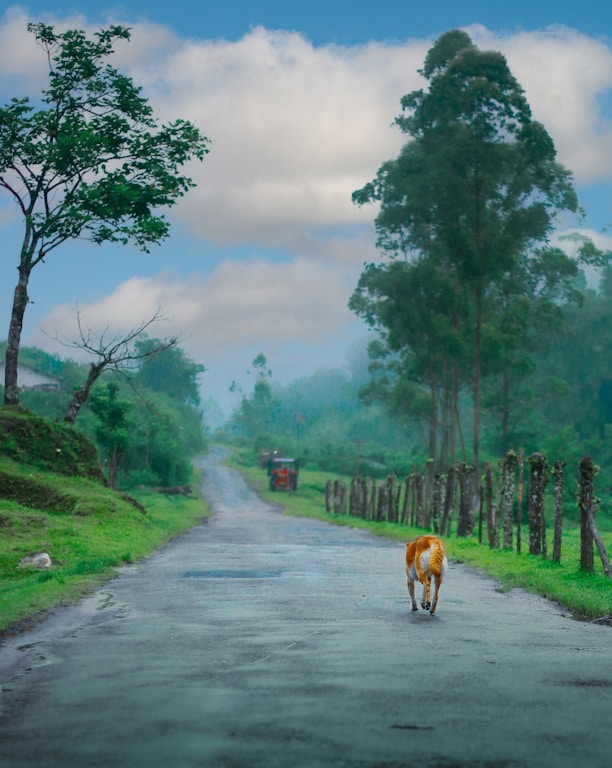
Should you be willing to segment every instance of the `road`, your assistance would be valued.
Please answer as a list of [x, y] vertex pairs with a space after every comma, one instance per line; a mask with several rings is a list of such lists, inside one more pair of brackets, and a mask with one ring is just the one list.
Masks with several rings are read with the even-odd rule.
[[403, 569], [403, 547], [360, 531], [287, 516], [256, 498], [236, 472], [220, 465], [218, 451], [202, 459], [206, 475], [203, 487], [215, 516], [143, 562], [123, 569], [119, 576], [76, 606], [60, 609], [25, 635], [5, 641], [0, 647], [0, 765], [4, 768], [158, 768], [400, 768], [417, 765], [421, 768], [576, 768], [607, 768], [612, 762], [612, 631], [607, 627], [575, 622], [553, 604], [520, 591], [498, 592], [495, 581], [452, 563], [435, 617], [410, 610]]

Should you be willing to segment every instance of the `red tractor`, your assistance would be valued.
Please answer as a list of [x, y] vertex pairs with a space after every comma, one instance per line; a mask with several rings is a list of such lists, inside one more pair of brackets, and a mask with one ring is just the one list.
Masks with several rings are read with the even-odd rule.
[[269, 488], [274, 491], [279, 490], [292, 491], [296, 491], [298, 486], [298, 473], [297, 462], [292, 458], [274, 458], [272, 467], [269, 478]]

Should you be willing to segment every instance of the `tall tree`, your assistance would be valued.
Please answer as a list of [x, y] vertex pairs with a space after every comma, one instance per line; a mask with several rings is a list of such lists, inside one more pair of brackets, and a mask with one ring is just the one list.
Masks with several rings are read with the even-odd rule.
[[384, 163], [375, 181], [352, 195], [356, 203], [376, 202], [382, 205], [377, 219], [378, 245], [393, 257], [400, 251], [410, 258], [412, 252], [429, 254], [437, 269], [444, 271], [458, 291], [465, 292], [470, 312], [461, 319], [461, 330], [472, 342], [473, 462], [479, 466], [483, 337], [489, 293], [514, 270], [517, 260], [548, 240], [558, 211], [578, 211], [578, 203], [569, 172], [556, 161], [554, 143], [542, 125], [533, 119], [522, 89], [511, 73], [502, 53], [479, 50], [464, 31], [452, 30], [439, 38], [427, 55], [421, 72], [429, 87], [411, 92], [402, 99], [402, 113], [394, 122], [411, 138], [397, 161]]
[[371, 384], [363, 388], [362, 394], [366, 400], [377, 400], [386, 404], [395, 417], [425, 418], [428, 423], [428, 455], [445, 469], [453, 449], [447, 437], [455, 419], [457, 390], [454, 379], [463, 351], [463, 340], [452, 325], [456, 309], [452, 282], [424, 256], [411, 262], [395, 260], [388, 263], [367, 265], [349, 302], [349, 307], [378, 331], [383, 344], [377, 343], [370, 347], [373, 363], [371, 370], [376, 374]]
[[27, 98], [14, 98], [0, 110], [0, 186], [13, 200], [23, 220], [23, 236], [7, 342], [4, 403], [18, 404], [17, 369], [24, 314], [29, 300], [28, 287], [31, 271], [66, 241], [84, 237], [99, 245], [106, 242], [133, 243], [144, 250], [168, 236], [169, 222], [154, 210], [171, 206], [195, 184], [179, 170], [192, 158], [202, 160], [207, 150], [208, 141], [192, 123], [179, 119], [160, 127], [149, 104], [130, 78], [120, 73], [108, 63], [116, 40], [130, 40], [129, 29], [114, 25], [88, 38], [80, 29], [56, 33], [52, 27], [41, 23], [28, 26], [48, 59], [49, 81], [41, 96], [41, 108], [35, 109]]
[[234, 415], [235, 421], [251, 436], [263, 435], [267, 433], [271, 425], [272, 409], [275, 403], [270, 382], [273, 373], [267, 366], [267, 360], [264, 354], [260, 353], [252, 360], [252, 368], [256, 375], [252, 396], [248, 397], [236, 382], [233, 381], [229, 391], [241, 393], [241, 400], [240, 405]]

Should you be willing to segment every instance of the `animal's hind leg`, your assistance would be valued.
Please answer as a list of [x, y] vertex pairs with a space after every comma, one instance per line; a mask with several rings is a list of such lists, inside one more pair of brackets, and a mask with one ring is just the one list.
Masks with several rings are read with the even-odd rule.
[[430, 591], [431, 585], [431, 575], [426, 575], [422, 583], [424, 587], [423, 591], [423, 595], [421, 603], [421, 607], [425, 610], [429, 610], [431, 605]]
[[407, 577], [407, 584], [412, 606], [413, 611], [419, 610], [417, 604], [415, 597], [415, 585], [414, 580], [411, 579], [409, 575]]
[[430, 614], [434, 615], [437, 606], [440, 586], [441, 586], [442, 579], [441, 576], [434, 577], [435, 594], [434, 595], [431, 607]]

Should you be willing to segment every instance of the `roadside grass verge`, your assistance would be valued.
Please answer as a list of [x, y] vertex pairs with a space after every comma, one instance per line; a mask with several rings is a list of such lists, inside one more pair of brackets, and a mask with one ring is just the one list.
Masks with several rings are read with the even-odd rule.
[[[146, 510], [146, 515], [123, 496], [98, 483], [80, 478], [61, 477], [45, 471], [25, 468], [1, 457], [0, 468], [5, 484], [17, 478], [14, 498], [0, 498], [0, 637], [20, 628], [41, 613], [61, 603], [70, 603], [91, 592], [101, 583], [116, 576], [118, 567], [145, 558], [174, 538], [186, 532], [209, 514], [205, 502], [200, 496], [167, 496], [151, 491], [135, 491], [132, 498]], [[18, 569], [21, 558], [40, 552], [48, 552], [54, 564], [47, 570]]]
[[[498, 581], [501, 592], [519, 588], [557, 602], [576, 619], [591, 620], [612, 614], [612, 579], [605, 576], [601, 562], [595, 548], [595, 574], [590, 574], [580, 571], [580, 533], [577, 524], [564, 520], [561, 560], [558, 564], [542, 557], [528, 555], [528, 528], [523, 527], [522, 552], [493, 550], [484, 543], [479, 545], [476, 535], [468, 538], [457, 538], [454, 534], [444, 539], [449, 559], [476, 568]], [[366, 529], [375, 534], [400, 542], [406, 541], [424, 533], [422, 529], [385, 522], [371, 522], [348, 516], [325, 513], [325, 486], [331, 474], [306, 469], [300, 470], [298, 493], [274, 492], [269, 489], [266, 472], [253, 464], [247, 452], [236, 451], [227, 462], [238, 470], [259, 495], [272, 503], [283, 506], [286, 514], [316, 518], [333, 524]], [[600, 531], [608, 553], [612, 553], [612, 528], [600, 520]], [[547, 530], [549, 557], [552, 550], [553, 531]], [[351, 478], [338, 476], [348, 485]], [[397, 576], [404, 581], [403, 571]]]

